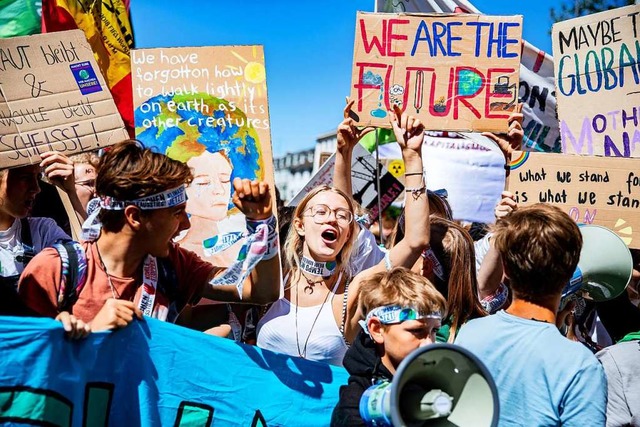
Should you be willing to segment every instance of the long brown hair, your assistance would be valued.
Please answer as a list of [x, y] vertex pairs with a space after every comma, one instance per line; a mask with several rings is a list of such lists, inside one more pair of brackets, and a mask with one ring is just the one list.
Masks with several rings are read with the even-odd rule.
[[444, 279], [435, 277], [433, 281], [436, 287], [447, 299], [448, 316], [451, 320], [449, 342], [452, 342], [459, 328], [470, 319], [486, 316], [486, 312], [482, 307], [478, 298], [478, 288], [475, 264], [475, 253], [473, 241], [466, 229], [456, 223], [440, 217], [431, 216], [431, 237], [430, 246], [444, 270]]
[[[301, 255], [303, 250], [304, 238], [298, 234], [296, 229], [293, 225], [289, 230], [284, 246], [284, 255], [287, 268], [291, 271], [297, 271], [299, 268]], [[306, 195], [298, 205], [295, 210], [291, 219], [292, 223], [295, 219], [302, 219], [303, 213], [307, 210], [309, 201], [318, 194], [322, 192], [332, 192], [340, 195], [346, 200], [352, 215], [354, 212], [354, 204], [351, 198], [341, 190], [327, 186], [320, 186], [315, 188]], [[336, 260], [337, 265], [336, 271], [344, 270], [349, 277], [353, 273], [347, 269], [358, 233], [358, 226], [354, 218], [349, 227], [350, 231], [350, 237], [338, 254]]]

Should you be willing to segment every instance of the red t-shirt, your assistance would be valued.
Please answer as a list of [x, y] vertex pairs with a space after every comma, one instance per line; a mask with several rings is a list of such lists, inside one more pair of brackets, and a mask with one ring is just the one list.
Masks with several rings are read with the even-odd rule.
[[[19, 292], [22, 298], [29, 308], [44, 316], [54, 317], [58, 314], [57, 305], [62, 272], [60, 257], [55, 249], [47, 248], [41, 252], [28, 263], [20, 279]], [[102, 308], [106, 300], [113, 297], [106, 272], [102, 268], [96, 248], [95, 242], [87, 242], [82, 245], [85, 250], [87, 262], [87, 276], [86, 281], [72, 309], [72, 314], [86, 322], [90, 322]], [[183, 301], [193, 305], [199, 300], [207, 280], [217, 268], [201, 259], [194, 253], [173, 244], [168, 257], [175, 269], [177, 280], [177, 292]], [[142, 273], [136, 278], [109, 275], [118, 299], [131, 300], [138, 305], [142, 292]], [[171, 302], [163, 293], [157, 290], [153, 311], [155, 318], [157, 313], [169, 309]]]

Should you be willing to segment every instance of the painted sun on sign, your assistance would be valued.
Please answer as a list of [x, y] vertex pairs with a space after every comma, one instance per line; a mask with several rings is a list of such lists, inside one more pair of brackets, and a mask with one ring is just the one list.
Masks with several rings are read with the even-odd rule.
[[[255, 45], [252, 50], [253, 61], [249, 61], [236, 52], [231, 50], [231, 54], [244, 63], [245, 64], [243, 76], [246, 81], [255, 85], [259, 97], [263, 97], [263, 91], [266, 91], [266, 71], [263, 63], [265, 58], [259, 58]], [[246, 89], [243, 88], [243, 96], [247, 96]], [[233, 68], [232, 66], [228, 66], [229, 68]], [[255, 61], [257, 60], [261, 61], [261, 62]]]

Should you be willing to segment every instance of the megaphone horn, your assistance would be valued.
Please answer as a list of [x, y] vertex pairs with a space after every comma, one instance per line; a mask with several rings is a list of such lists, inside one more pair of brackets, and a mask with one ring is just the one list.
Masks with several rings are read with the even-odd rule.
[[619, 296], [630, 282], [633, 270], [633, 262], [630, 250], [624, 242], [616, 233], [602, 226], [581, 224], [580, 229], [583, 239], [583, 244], [578, 265], [573, 277], [562, 293], [563, 301], [572, 294], [579, 293], [583, 298], [599, 302], [606, 301]]
[[407, 356], [399, 366], [392, 382], [371, 386], [364, 394], [360, 403], [360, 414], [367, 425], [378, 425], [409, 426], [416, 425], [437, 426], [482, 427], [497, 426], [499, 415], [499, 402], [496, 386], [484, 364], [465, 348], [450, 344], [439, 343], [419, 348]]

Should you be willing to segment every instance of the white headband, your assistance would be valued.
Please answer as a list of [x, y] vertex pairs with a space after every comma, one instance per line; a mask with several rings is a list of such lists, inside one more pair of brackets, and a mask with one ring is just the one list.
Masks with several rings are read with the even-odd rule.
[[144, 210], [158, 209], [177, 206], [187, 201], [186, 189], [184, 185], [167, 191], [130, 201], [119, 201], [109, 196], [92, 199], [88, 204], [87, 209], [88, 217], [82, 225], [82, 240], [94, 240], [98, 238], [101, 228], [101, 224], [98, 218], [101, 209], [110, 210], [123, 210], [128, 205], [134, 205]]
[[380, 323], [385, 325], [401, 323], [408, 320], [436, 319], [441, 320], [442, 318], [442, 313], [438, 311], [429, 313], [424, 313], [413, 307], [403, 307], [399, 305], [389, 305], [385, 306], [379, 306], [369, 311], [364, 321], [358, 321], [364, 331], [369, 334], [367, 325], [370, 318], [377, 317], [380, 321]]
[[107, 210], [122, 210], [128, 205], [134, 205], [143, 210], [147, 210], [158, 209], [176, 206], [186, 202], [187, 198], [185, 185], [182, 185], [176, 188], [152, 195], [129, 201], [119, 201], [110, 196], [101, 197], [100, 208]]

